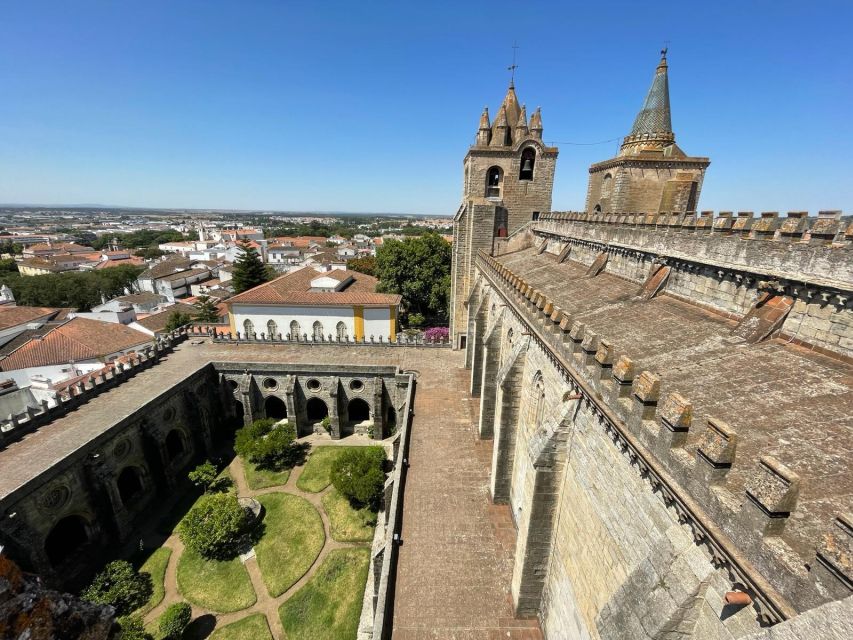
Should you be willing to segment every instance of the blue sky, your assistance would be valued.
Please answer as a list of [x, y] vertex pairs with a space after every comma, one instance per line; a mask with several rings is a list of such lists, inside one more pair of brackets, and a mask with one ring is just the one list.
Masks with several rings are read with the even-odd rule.
[[453, 214], [461, 198], [461, 163], [485, 104], [495, 111], [505, 93], [514, 40], [518, 42], [517, 90], [529, 110], [541, 104], [546, 138], [560, 145], [553, 205], [558, 210], [583, 207], [588, 164], [613, 156], [618, 144], [570, 145], [618, 138], [628, 132], [650, 82], [661, 46], [668, 40], [673, 121], [678, 143], [686, 152], [712, 158], [700, 204], [704, 210], [853, 210], [853, 49], [850, 45], [852, 2], [543, 2], [333, 2], [235, 1], [55, 2], [2, 0], [0, 8], [0, 202], [121, 204], [133, 206], [396, 212]]

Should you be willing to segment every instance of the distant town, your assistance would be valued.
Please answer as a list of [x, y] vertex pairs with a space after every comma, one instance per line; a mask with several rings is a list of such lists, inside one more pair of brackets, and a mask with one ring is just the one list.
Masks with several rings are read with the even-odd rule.
[[[0, 370], [14, 388], [42, 389], [52, 397], [82, 377], [114, 364], [162, 334], [189, 323], [241, 334], [275, 337], [284, 334], [292, 339], [337, 340], [393, 339], [402, 319], [412, 329], [424, 326], [431, 313], [415, 313], [415, 303], [409, 302], [411, 312], [398, 319], [400, 297], [390, 284], [386, 293], [376, 293], [375, 255], [386, 242], [429, 235], [442, 245], [451, 242], [453, 219], [428, 216], [297, 212], [158, 210], [76, 206], [61, 207], [5, 206], [0, 207]], [[276, 307], [265, 306], [263, 318], [253, 314], [256, 295], [264, 305], [270, 295], [276, 296]], [[306, 306], [298, 297], [323, 291], [320, 301]], [[351, 318], [367, 305], [372, 316], [356, 325]], [[294, 303], [310, 316], [310, 321], [291, 318]], [[328, 327], [314, 320], [326, 313]], [[343, 315], [331, 322], [330, 308]], [[441, 268], [449, 271], [449, 252]], [[274, 291], [257, 285], [268, 282]]]

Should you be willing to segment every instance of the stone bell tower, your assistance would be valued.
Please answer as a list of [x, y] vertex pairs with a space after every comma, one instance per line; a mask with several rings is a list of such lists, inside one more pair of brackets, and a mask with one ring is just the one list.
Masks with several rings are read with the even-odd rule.
[[539, 215], [550, 210], [555, 169], [558, 149], [544, 145], [541, 113], [539, 108], [528, 118], [525, 106], [519, 103], [512, 80], [504, 99], [492, 123], [487, 108], [482, 112], [475, 141], [466, 154], [463, 164], [463, 199], [454, 221], [451, 317], [451, 336], [455, 349], [465, 345], [467, 326], [467, 302], [472, 284], [476, 254], [481, 249], [492, 254], [495, 238], [508, 236]]
[[660, 212], [683, 212], [696, 210], [705, 172], [710, 163], [708, 157], [690, 157], [677, 146], [672, 128], [666, 50], [663, 50], [650, 89], [629, 135], [625, 137], [617, 157], [591, 165], [585, 209], [589, 212], [647, 213]]

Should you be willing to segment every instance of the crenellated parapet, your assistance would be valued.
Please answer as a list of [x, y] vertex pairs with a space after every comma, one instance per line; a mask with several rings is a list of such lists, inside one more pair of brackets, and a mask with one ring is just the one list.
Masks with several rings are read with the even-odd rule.
[[76, 409], [98, 395], [123, 383], [132, 378], [138, 373], [158, 363], [163, 355], [173, 350], [174, 346], [186, 339], [189, 334], [188, 328], [182, 327], [159, 337], [153, 346], [146, 347], [138, 352], [129, 355], [125, 360], [116, 362], [113, 367], [95, 371], [58, 393], [54, 401], [42, 400], [38, 409], [28, 407], [25, 412], [9, 415], [0, 422], [0, 450], [12, 442]]
[[733, 425], [708, 414], [678, 391], [662, 392], [662, 378], [657, 373], [639, 368], [630, 353], [623, 352], [576, 315], [494, 258], [481, 251], [477, 267], [506, 305], [506, 310], [524, 327], [531, 346], [541, 351], [637, 472], [683, 524], [690, 526], [694, 541], [707, 549], [715, 566], [729, 575], [731, 583], [750, 596], [764, 624], [774, 624], [849, 592], [853, 573], [853, 531], [849, 514], [838, 514], [834, 521], [821, 523], [828, 533], [808, 561], [790, 546], [786, 532], [796, 513], [803, 479], [774, 455], [739, 453], [739, 444], [749, 425]]

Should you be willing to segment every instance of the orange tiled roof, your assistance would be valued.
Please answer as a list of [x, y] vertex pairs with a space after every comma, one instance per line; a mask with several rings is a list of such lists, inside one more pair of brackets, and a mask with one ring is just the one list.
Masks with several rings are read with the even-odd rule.
[[[352, 270], [335, 270], [328, 272], [319, 272], [311, 268], [304, 268], [289, 273], [230, 298], [227, 304], [284, 304], [307, 305], [394, 305], [399, 304], [401, 297], [395, 294], [375, 293], [377, 279]], [[353, 282], [341, 291], [311, 291], [311, 281], [322, 277], [330, 277], [340, 281], [353, 277]]]
[[49, 319], [62, 309], [56, 308], [2, 305], [0, 308], [0, 330], [31, 322], [38, 319], [42, 318]]
[[77, 317], [54, 329], [40, 338], [34, 338], [14, 351], [6, 358], [0, 361], [0, 370], [7, 371], [26, 368], [68, 363], [74, 361], [98, 359], [123, 350], [150, 342], [151, 338], [146, 334], [123, 325]]
[[116, 267], [124, 265], [128, 265], [141, 266], [146, 264], [143, 258], [136, 256], [129, 257], [131, 258], [114, 259], [101, 262], [95, 266], [95, 269], [104, 269]]

